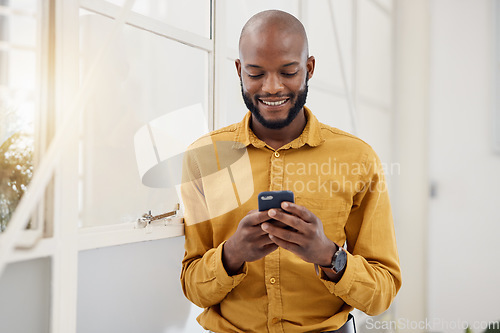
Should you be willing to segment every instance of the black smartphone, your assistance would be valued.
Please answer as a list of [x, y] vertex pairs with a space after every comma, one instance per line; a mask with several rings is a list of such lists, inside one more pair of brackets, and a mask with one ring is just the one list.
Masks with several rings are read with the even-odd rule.
[[259, 193], [258, 198], [258, 207], [259, 211], [264, 211], [268, 210], [272, 208], [281, 208], [281, 203], [285, 201], [294, 203], [294, 195], [292, 191], [266, 191]]

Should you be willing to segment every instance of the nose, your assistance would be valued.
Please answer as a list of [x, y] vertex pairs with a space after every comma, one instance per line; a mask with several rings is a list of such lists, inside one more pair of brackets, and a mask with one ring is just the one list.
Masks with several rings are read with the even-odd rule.
[[281, 91], [283, 88], [280, 77], [278, 74], [269, 74], [265, 77], [262, 89], [265, 92], [269, 94], [274, 95]]

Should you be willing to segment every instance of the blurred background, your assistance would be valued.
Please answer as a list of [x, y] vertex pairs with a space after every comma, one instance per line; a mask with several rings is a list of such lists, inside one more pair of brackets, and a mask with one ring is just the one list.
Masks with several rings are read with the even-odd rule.
[[[307, 30], [311, 54], [316, 58], [315, 76], [310, 80], [307, 104], [323, 123], [354, 133], [372, 146], [382, 159], [388, 177], [404, 284], [390, 310], [374, 318], [355, 312], [359, 332], [465, 332], [468, 325], [473, 332], [483, 332], [491, 322], [500, 320], [500, 251], [497, 246], [500, 233], [500, 99], [500, 0], [307, 0], [0, 0], [0, 332], [66, 333], [131, 332], [204, 332], [194, 319], [201, 311], [182, 296], [179, 279], [183, 249], [182, 226], [174, 224], [140, 227], [135, 221], [150, 210], [154, 216], [174, 210], [179, 200], [175, 186], [154, 187], [144, 180], [144, 173], [158, 165], [168, 165], [172, 185], [178, 181], [178, 157], [166, 148], [179, 144], [173, 130], [190, 138], [241, 120], [246, 111], [234, 65], [241, 26], [254, 14], [265, 9], [282, 9], [300, 18]], [[185, 110], [197, 111], [190, 121], [185, 118]], [[37, 193], [22, 203], [23, 193]], [[17, 206], [27, 215], [22, 219]]]

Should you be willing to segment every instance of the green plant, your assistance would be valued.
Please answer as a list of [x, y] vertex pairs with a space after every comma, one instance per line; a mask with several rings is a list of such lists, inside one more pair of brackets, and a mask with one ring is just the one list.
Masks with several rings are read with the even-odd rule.
[[[487, 329], [482, 332], [484, 333], [500, 333], [500, 321], [496, 321], [494, 322], [489, 322]], [[465, 330], [465, 333], [474, 333], [472, 329], [468, 326]]]
[[495, 321], [497, 322], [493, 322], [489, 323], [488, 328], [483, 332], [486, 333], [500, 333], [500, 321]]
[[16, 132], [0, 145], [0, 233], [5, 229], [29, 183], [32, 177], [33, 171], [33, 136], [22, 132]]

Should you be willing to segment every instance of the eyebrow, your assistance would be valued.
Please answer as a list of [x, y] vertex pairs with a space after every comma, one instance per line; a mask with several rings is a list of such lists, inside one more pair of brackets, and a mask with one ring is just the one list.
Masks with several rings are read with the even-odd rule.
[[[296, 61], [292, 62], [291, 62], [284, 65], [281, 67], [287, 67], [295, 65], [297, 65], [300, 63]], [[251, 64], [248, 64], [244, 66], [247, 67], [248, 67], [260, 69], [263, 67], [260, 66]]]

